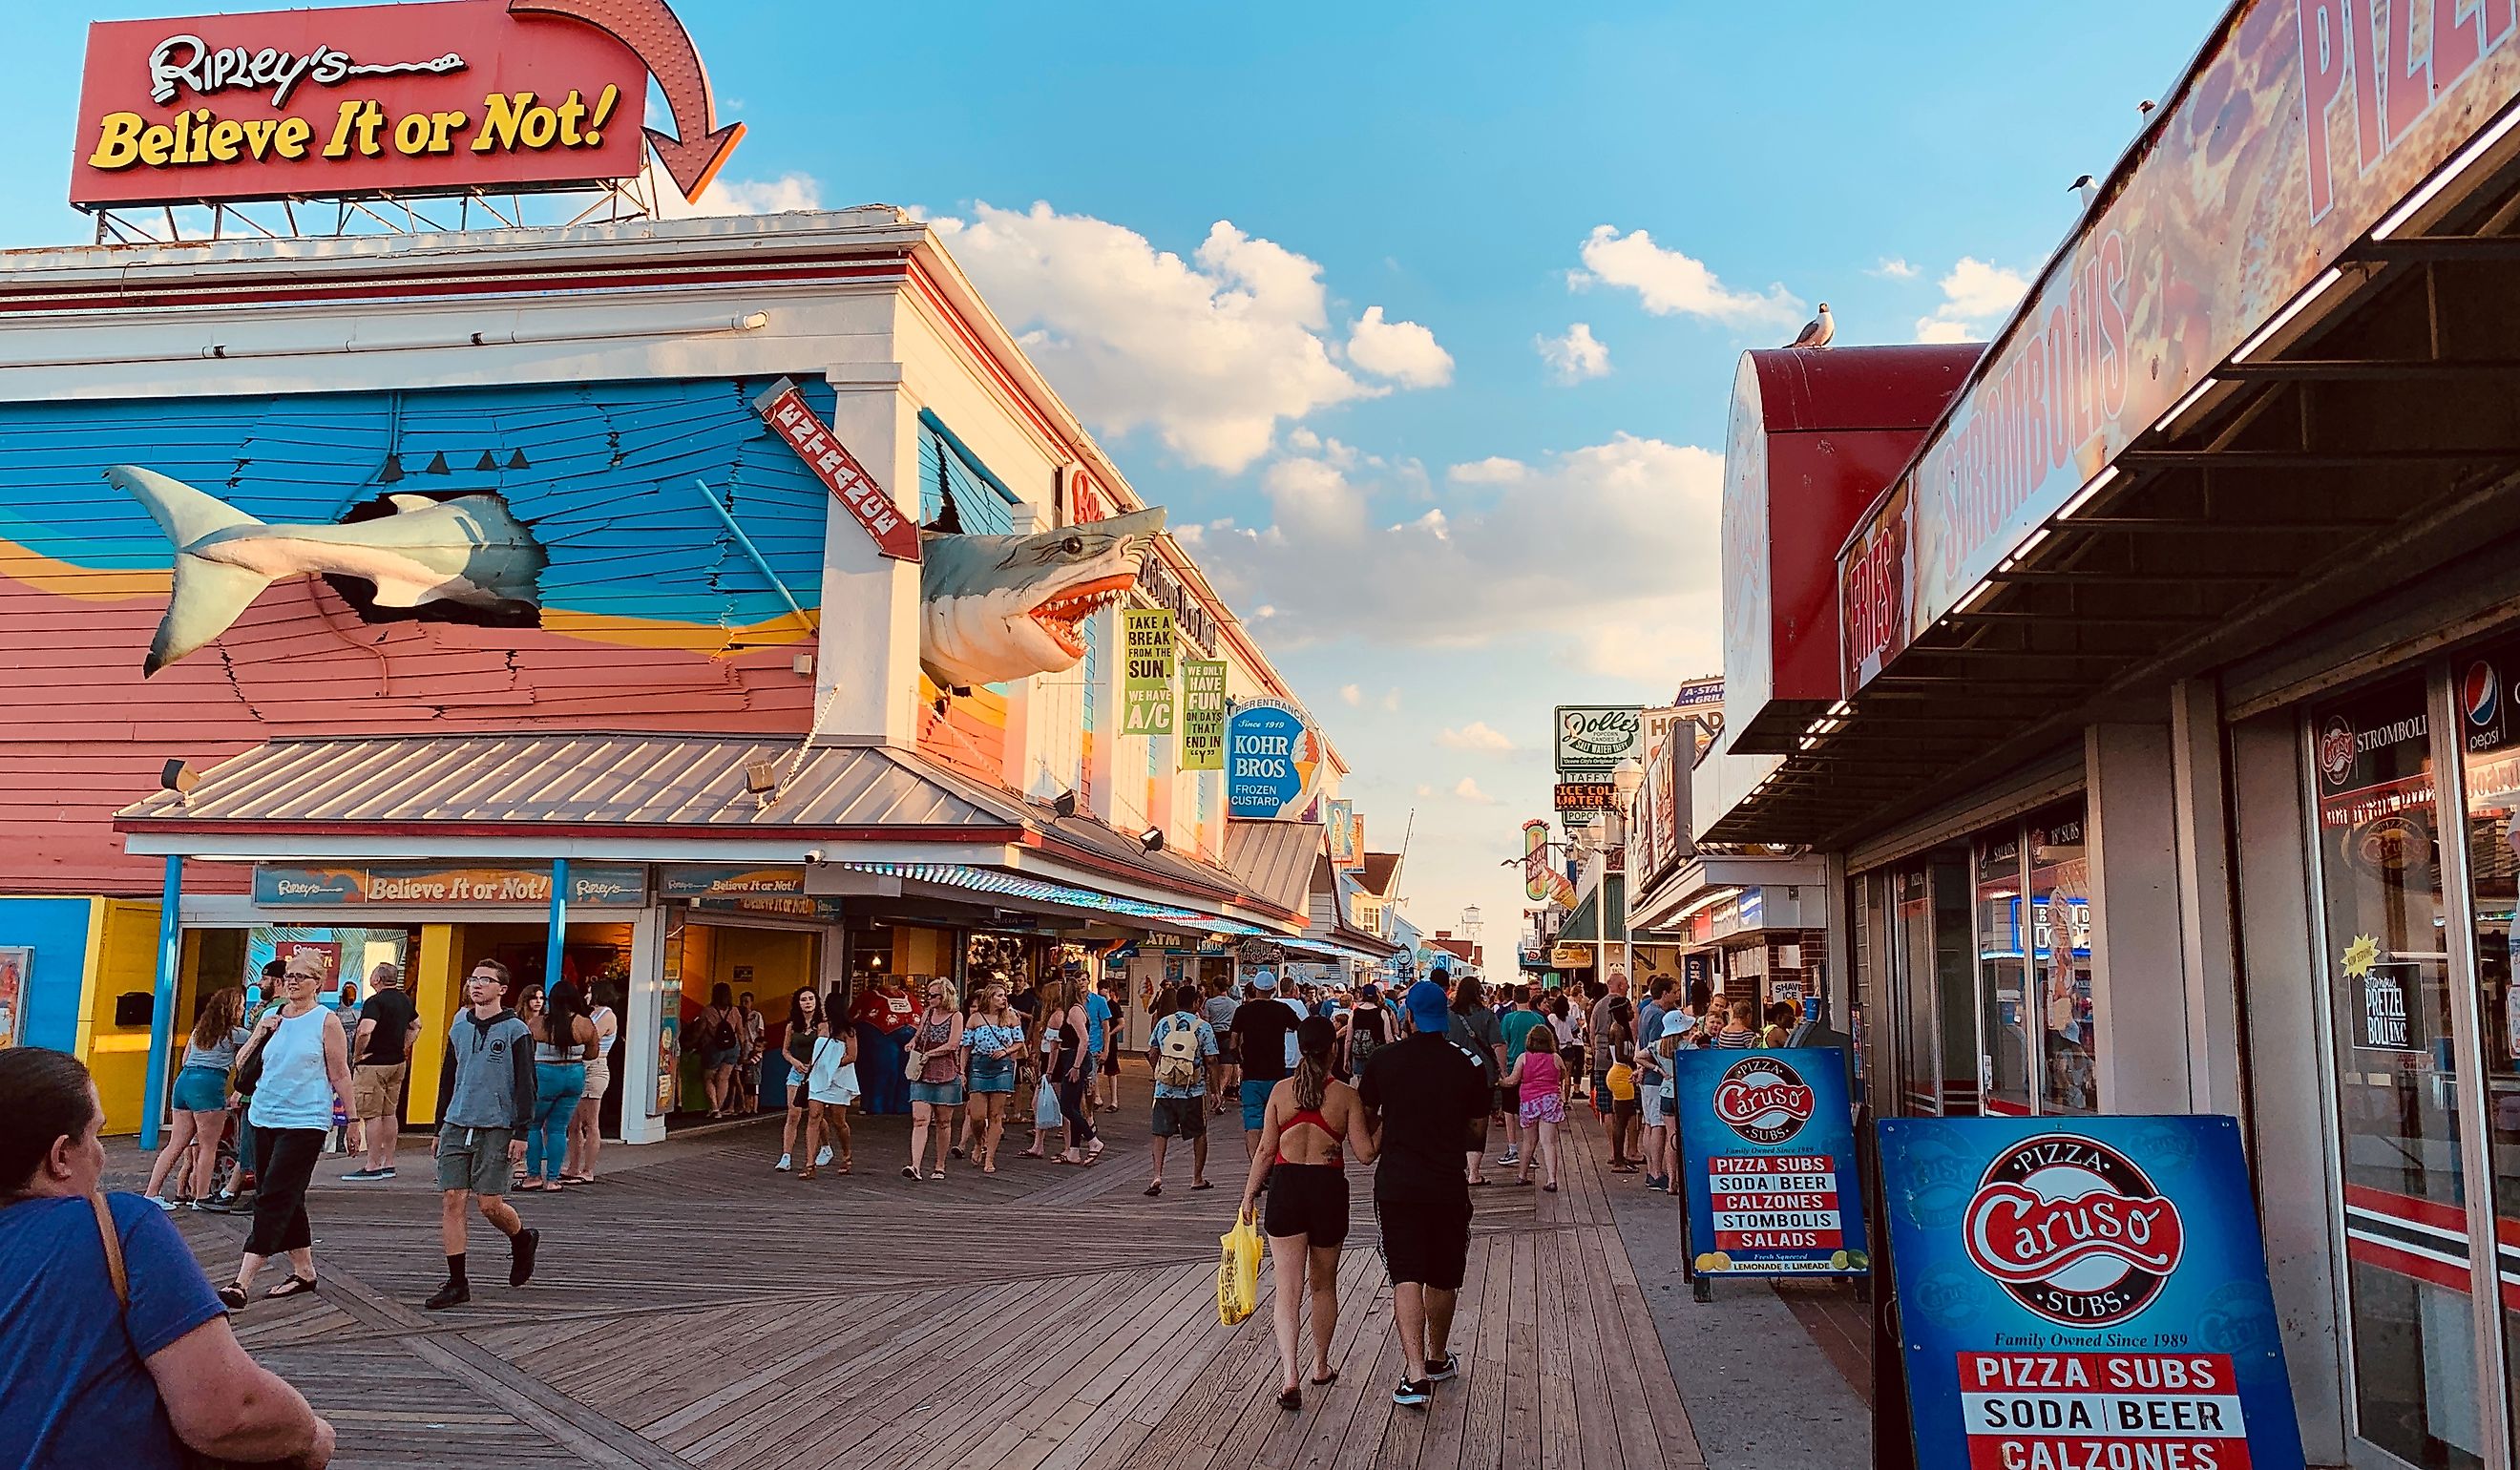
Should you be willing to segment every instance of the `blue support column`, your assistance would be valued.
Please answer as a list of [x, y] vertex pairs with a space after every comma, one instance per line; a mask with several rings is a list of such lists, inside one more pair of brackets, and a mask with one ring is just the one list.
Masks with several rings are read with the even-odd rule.
[[553, 890], [551, 896], [544, 983], [546, 995], [561, 981], [563, 958], [568, 873], [568, 860], [562, 858], [553, 861]]
[[169, 854], [165, 860], [161, 899], [161, 920], [147, 1069], [144, 1084], [144, 1109], [140, 1136], [142, 1149], [153, 1151], [159, 1145], [159, 1120], [165, 1103], [172, 1020], [177, 995], [181, 962], [180, 900], [182, 857]]

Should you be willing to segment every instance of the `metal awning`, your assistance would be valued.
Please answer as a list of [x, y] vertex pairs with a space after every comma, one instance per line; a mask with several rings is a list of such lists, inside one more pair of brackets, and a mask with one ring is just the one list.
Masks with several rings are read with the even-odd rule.
[[1327, 833], [1322, 824], [1296, 821], [1229, 820], [1223, 859], [1245, 892], [1276, 909], [1291, 913], [1303, 913], [1315, 864], [1327, 851]]
[[849, 870], [947, 889], [1132, 919], [1234, 937], [1274, 936], [1274, 931], [1219, 914], [1113, 895], [995, 869], [954, 864], [844, 861], [831, 866]]
[[1625, 932], [1624, 874], [1604, 874], [1595, 889], [1582, 897], [1558, 932], [1557, 939], [1563, 942], [1595, 943], [1602, 937], [1599, 917], [1606, 898], [1609, 934], [1616, 936]]

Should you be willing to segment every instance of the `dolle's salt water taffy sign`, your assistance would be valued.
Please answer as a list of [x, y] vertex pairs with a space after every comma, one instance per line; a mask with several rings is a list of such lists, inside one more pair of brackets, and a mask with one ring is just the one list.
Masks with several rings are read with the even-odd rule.
[[1869, 1268], [1843, 1051], [1835, 1047], [1745, 1051], [1683, 1048], [1673, 1057], [1693, 1267], [1703, 1274], [1862, 1274]]
[[[637, 176], [650, 147], [687, 200], [698, 199], [742, 135], [742, 123], [718, 126], [707, 77], [693, 44], [666, 0], [439, 0], [435, 2], [101, 22], [90, 25], [69, 201], [84, 208], [142, 203], [444, 193], [586, 185]], [[672, 113], [673, 134], [641, 126], [652, 75]]]
[[2236, 1121], [2221, 1116], [1894, 1119], [1879, 1124], [1882, 1180], [1917, 1464], [1988, 1470], [2082, 1470], [2086, 1467], [2156, 1467], [2160, 1470], [2300, 1470], [2304, 1459]]

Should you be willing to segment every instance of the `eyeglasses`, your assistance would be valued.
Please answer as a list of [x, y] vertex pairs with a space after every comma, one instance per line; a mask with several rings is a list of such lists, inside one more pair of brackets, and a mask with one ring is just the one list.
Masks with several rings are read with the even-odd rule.
[[285, 983], [318, 983], [322, 977], [313, 974], [295, 973], [289, 973], [284, 976]]

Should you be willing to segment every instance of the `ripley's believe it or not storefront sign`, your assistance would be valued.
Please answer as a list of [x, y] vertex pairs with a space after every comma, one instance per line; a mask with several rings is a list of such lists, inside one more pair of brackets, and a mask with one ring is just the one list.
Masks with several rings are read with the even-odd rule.
[[[743, 124], [717, 125], [709, 84], [694, 45], [665, 0], [441, 0], [437, 2], [102, 22], [90, 25], [69, 198], [79, 207], [254, 200], [424, 195], [589, 185], [638, 176], [649, 146], [686, 199], [698, 199], [741, 138]], [[642, 128], [652, 75], [671, 111], [674, 132]]]
[[1879, 1124], [1881, 1171], [1916, 1465], [1979, 1470], [2081, 1470], [2081, 1466], [2180, 1470], [2298, 1470], [2305, 1462], [2236, 1122], [2221, 1116], [1894, 1119]]
[[1958, 605], [2000, 562], [2285, 308], [2520, 95], [2520, 10], [2506, 0], [2463, 6], [2452, 0], [2256, 0], [2227, 22], [2182, 92], [2170, 102], [2072, 243], [2051, 264], [1891, 494], [1876, 504], [1850, 540], [1838, 567], [1847, 692], [1869, 681], [1910, 640]]

